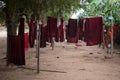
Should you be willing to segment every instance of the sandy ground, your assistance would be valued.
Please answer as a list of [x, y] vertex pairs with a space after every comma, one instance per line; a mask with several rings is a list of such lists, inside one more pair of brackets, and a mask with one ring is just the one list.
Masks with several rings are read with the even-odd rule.
[[48, 44], [46, 48], [40, 48], [40, 73], [37, 73], [37, 67], [36, 48], [29, 48], [27, 52], [26, 50], [25, 56], [26, 54], [26, 65], [24, 66], [16, 66], [14, 65], [6, 66], [6, 58], [5, 60], [6, 52], [6, 29], [2, 28], [0, 28], [0, 80], [120, 80], [120, 58], [119, 51], [115, 50], [115, 53], [113, 54], [113, 58], [109, 59], [105, 59], [104, 57], [106, 52], [106, 50], [98, 47], [98, 45], [94, 46], [85, 46], [85, 43], [81, 41], [78, 42], [83, 46], [76, 47], [75, 44], [61, 43], [62, 44], [56, 43], [55, 42], [55, 47], [53, 51], [52, 49], [49, 44]]

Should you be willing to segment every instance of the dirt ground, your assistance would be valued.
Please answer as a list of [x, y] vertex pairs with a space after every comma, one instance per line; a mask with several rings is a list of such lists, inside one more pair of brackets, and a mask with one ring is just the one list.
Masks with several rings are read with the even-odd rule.
[[49, 43], [46, 48], [40, 48], [40, 73], [37, 73], [37, 64], [36, 51], [36, 47], [32, 48], [29, 48], [27, 52], [26, 50], [25, 56], [26, 54], [26, 65], [24, 66], [20, 66], [12, 65], [6, 66], [6, 58], [5, 60], [6, 52], [6, 29], [4, 28], [0, 28], [0, 80], [120, 80], [120, 52], [116, 50], [114, 51], [113, 58], [109, 59], [105, 59], [104, 57], [106, 53], [106, 49], [99, 48], [99, 46], [98, 45], [92, 46], [85, 46], [85, 43], [81, 41], [79, 41], [79, 44], [83, 45], [81, 46], [76, 47], [75, 44], [69, 44], [65, 42], [63, 43], [55, 43], [55, 47], [53, 51]]

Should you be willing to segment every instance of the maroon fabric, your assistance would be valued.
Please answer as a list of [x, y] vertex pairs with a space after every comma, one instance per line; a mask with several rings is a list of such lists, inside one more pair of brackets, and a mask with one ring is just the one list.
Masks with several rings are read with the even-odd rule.
[[55, 37], [55, 41], [58, 42], [60, 41], [59, 29], [60, 28], [57, 28]]
[[68, 25], [66, 25], [65, 28], [65, 34], [66, 32], [65, 36], [66, 34], [66, 39], [68, 39]]
[[118, 26], [114, 26], [113, 29], [113, 37], [114, 35], [113, 39], [114, 37], [114, 42], [116, 42], [118, 34], [118, 32], [120, 29], [120, 27]]
[[63, 30], [64, 20], [62, 19], [61, 18], [61, 22], [58, 29], [58, 34], [59, 40], [60, 42], [64, 42], [64, 28]]
[[77, 30], [77, 19], [69, 19], [68, 26], [68, 31], [69, 37], [75, 37], [77, 33], [76, 34]]
[[10, 62], [15, 64], [18, 65], [25, 65], [25, 54], [24, 45], [25, 47], [24, 42], [24, 18], [21, 18], [20, 20], [19, 29], [18, 36], [9, 36], [10, 46], [11, 47], [10, 52]]
[[25, 45], [24, 44], [25, 51], [27, 51], [29, 46], [28, 41], [29, 43], [29, 40], [28, 33], [24, 33], [24, 37]]
[[79, 19], [78, 28], [79, 26], [78, 30], [79, 28], [79, 40], [83, 40], [82, 39], [84, 36], [84, 19], [82, 18], [83, 19]]
[[21, 18], [20, 21], [19, 28], [18, 35], [24, 35], [24, 18]]
[[103, 28], [102, 17], [98, 17], [94, 18], [86, 18], [85, 30], [84, 39], [87, 43], [88, 46], [97, 45], [95, 44], [100, 44], [103, 40]]
[[77, 19], [69, 19], [67, 31], [67, 42], [73, 43], [77, 43], [78, 41], [78, 30], [77, 23]]
[[49, 17], [48, 18], [47, 23], [47, 27], [48, 35], [47, 33], [48, 37], [48, 41], [51, 42], [52, 38], [52, 37], [56, 37], [57, 31], [57, 18]]
[[31, 48], [34, 47], [36, 35], [36, 33], [35, 20], [33, 19], [32, 18], [30, 22], [29, 33], [29, 43]]
[[47, 34], [46, 27], [42, 27], [44, 26], [42, 24], [40, 27], [41, 32], [40, 41], [40, 46], [41, 48], [46, 47], [46, 43], [47, 37], [46, 39], [47, 35], [46, 32]]
[[23, 39], [23, 35], [18, 35], [20, 36], [9, 36], [10, 46], [10, 63], [13, 63], [17, 65], [25, 65], [25, 55], [24, 52], [25, 54], [24, 49], [23, 45], [24, 46], [22, 39]]
[[49, 39], [49, 31], [48, 26], [44, 26], [46, 27], [46, 41], [49, 42], [50, 42]]

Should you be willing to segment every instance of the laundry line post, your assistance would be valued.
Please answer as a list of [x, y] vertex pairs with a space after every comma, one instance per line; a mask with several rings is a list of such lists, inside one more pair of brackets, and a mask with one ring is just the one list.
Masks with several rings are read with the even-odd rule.
[[105, 33], [104, 35], [105, 31], [104, 32], [105, 28], [105, 22], [104, 18], [102, 18], [103, 24], [103, 41], [102, 46], [103, 44], [103, 49], [105, 49]]
[[41, 36], [40, 27], [42, 26], [39, 26], [38, 20], [36, 24], [37, 28], [37, 39], [36, 44], [37, 44], [36, 48], [36, 52], [37, 64], [37, 72], [38, 74], [40, 70], [39, 69], [39, 65], [40, 61], [39, 63], [40, 59], [39, 61], [40, 57], [40, 53], [39, 55], [40, 49], [40, 34]]
[[112, 32], [111, 37], [111, 50], [112, 48], [111, 53], [113, 54], [114, 45], [113, 40], [113, 32], [114, 34], [113, 27], [113, 20], [111, 20], [111, 34]]
[[110, 11], [110, 14], [108, 18], [110, 21], [111, 26], [110, 24], [111, 32], [111, 54], [113, 54], [114, 45], [113, 40], [113, 32], [114, 34], [113, 29], [114, 24], [113, 23], [113, 19], [114, 19], [112, 15], [112, 11]]

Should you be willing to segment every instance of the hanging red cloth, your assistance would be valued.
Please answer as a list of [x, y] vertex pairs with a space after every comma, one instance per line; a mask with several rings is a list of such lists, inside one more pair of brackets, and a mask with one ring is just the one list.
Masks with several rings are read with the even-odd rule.
[[120, 27], [118, 26], [114, 26], [113, 29], [113, 36], [114, 42], [117, 42], [118, 31], [120, 31]]
[[97, 17], [95, 18], [86, 18], [85, 28], [85, 32], [84, 37], [85, 42], [87, 42], [87, 45], [90, 46], [94, 45], [101, 44], [101, 43], [103, 40], [103, 26], [102, 17]]
[[30, 22], [29, 31], [29, 43], [31, 48], [34, 47], [36, 35], [36, 31], [35, 20], [32, 18]]
[[22, 41], [21, 41], [23, 37], [24, 36], [20, 35], [18, 36], [11, 36], [9, 37], [10, 43], [10, 49], [11, 47], [10, 52], [10, 63], [13, 63], [17, 65], [25, 65], [25, 53], [23, 45], [24, 47], [24, 45]]
[[28, 42], [29, 44], [29, 33], [24, 33], [24, 38], [25, 46], [24, 47], [26, 52], [28, 50], [29, 46]]
[[79, 31], [77, 25], [77, 19], [69, 19], [68, 23], [67, 32], [66, 31], [67, 35], [67, 42], [73, 43], [77, 43], [78, 41], [78, 33]]
[[64, 24], [64, 20], [62, 19], [61, 18], [61, 22], [58, 29], [58, 33], [59, 41], [62, 42], [64, 41], [64, 29], [63, 28]]
[[82, 40], [84, 36], [84, 19], [82, 18], [80, 19], [79, 20], [78, 26], [79, 32], [79, 40]]
[[25, 65], [25, 53], [24, 46], [25, 48], [24, 35], [24, 18], [21, 18], [20, 20], [19, 29], [18, 36], [16, 35], [9, 35], [9, 40], [10, 46], [9, 44], [10, 48], [10, 63], [13, 63], [17, 65]]
[[57, 18], [49, 17], [48, 16], [47, 24], [47, 28], [48, 34], [47, 32], [48, 38], [48, 42], [51, 42], [52, 38], [52, 37], [56, 37], [57, 33]]
[[46, 40], [47, 35], [46, 32], [47, 34], [46, 27], [47, 26], [40, 25], [41, 34], [40, 37], [40, 46], [41, 48], [46, 47], [46, 43], [47, 39]]

